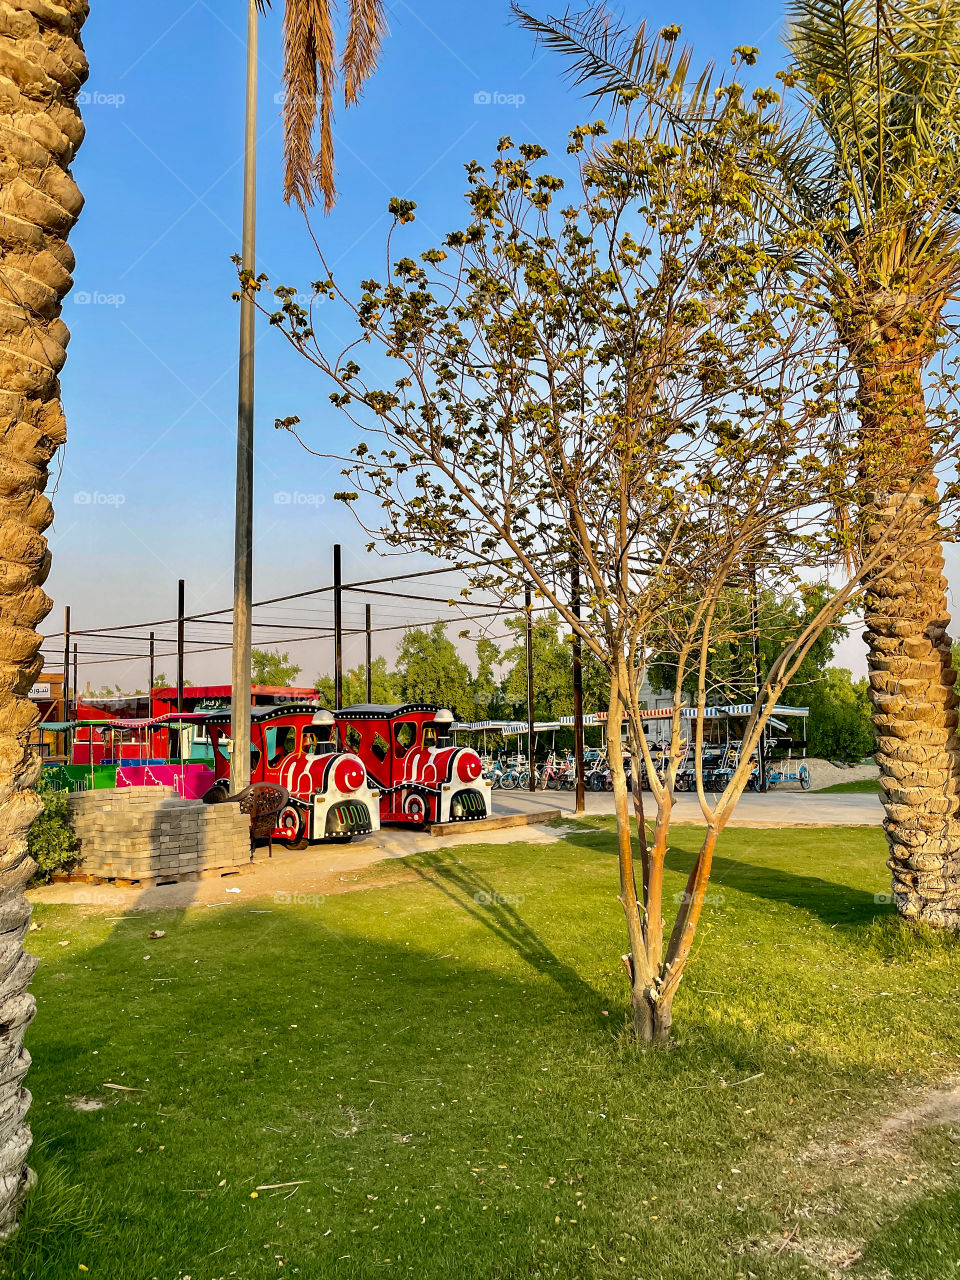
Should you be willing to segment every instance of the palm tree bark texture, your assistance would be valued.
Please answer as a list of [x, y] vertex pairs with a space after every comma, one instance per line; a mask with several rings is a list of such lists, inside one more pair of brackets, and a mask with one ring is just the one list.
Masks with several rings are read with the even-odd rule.
[[65, 360], [69, 332], [61, 317], [61, 304], [72, 284], [73, 256], [66, 241], [84, 202], [68, 169], [84, 136], [76, 99], [88, 72], [79, 32], [88, 12], [87, 0], [0, 0], [0, 1236], [14, 1229], [19, 1206], [31, 1176], [26, 1162], [32, 1138], [26, 1118], [31, 1098], [23, 1083], [30, 1059], [22, 1041], [36, 1008], [28, 987], [37, 962], [22, 949], [31, 911], [23, 891], [35, 868], [27, 850], [27, 833], [41, 805], [33, 789], [40, 763], [27, 744], [36, 713], [27, 693], [42, 665], [38, 627], [53, 603], [43, 589], [51, 558], [44, 534], [54, 515], [45, 491], [50, 460], [66, 436], [58, 376]]
[[[942, 928], [960, 928], [960, 740], [957, 735], [958, 699], [953, 687], [958, 674], [952, 666], [944, 559], [936, 523], [937, 487], [933, 478], [907, 500], [928, 507], [929, 516], [918, 510], [918, 520], [930, 533], [900, 540], [886, 548], [866, 597], [864, 617], [882, 794], [896, 906], [904, 917]], [[876, 530], [884, 526], [884, 508], [905, 495], [897, 492], [896, 476], [918, 475], [928, 468], [931, 447], [922, 377], [931, 353], [914, 323], [903, 324], [891, 315], [881, 326], [879, 340], [865, 345], [857, 363], [859, 413], [866, 495], [865, 532], [868, 549], [873, 545], [871, 512], [877, 513]]]

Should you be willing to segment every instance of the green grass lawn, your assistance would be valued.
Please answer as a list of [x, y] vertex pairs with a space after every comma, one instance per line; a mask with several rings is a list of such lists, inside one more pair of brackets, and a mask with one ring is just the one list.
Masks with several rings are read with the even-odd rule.
[[[707, 914], [675, 1011], [676, 1044], [646, 1052], [625, 1042], [624, 940], [611, 826], [599, 819], [551, 846], [471, 847], [410, 859], [410, 882], [295, 905], [251, 900], [246, 880], [230, 906], [112, 920], [76, 908], [38, 907], [30, 946], [43, 959], [34, 984], [40, 1012], [29, 1033], [37, 1186], [20, 1235], [0, 1253], [0, 1276], [48, 1280], [89, 1275], [107, 1280], [258, 1280], [262, 1277], [537, 1280], [704, 1280], [810, 1276], [810, 1268], [785, 1237], [858, 1240], [866, 1253], [848, 1275], [933, 1280], [960, 1274], [959, 1151], [946, 1127], [925, 1136], [922, 1178], [889, 1192], [839, 1165], [797, 1161], [812, 1142], [861, 1132], [912, 1088], [957, 1072], [958, 946], [903, 930], [876, 896], [888, 886], [879, 830], [738, 830], [723, 835]], [[677, 828], [667, 894], [679, 893], [696, 830]]]
[[878, 779], [859, 779], [851, 781], [836, 783], [824, 788], [818, 789], [817, 793], [822, 794], [879, 794], [880, 788]]

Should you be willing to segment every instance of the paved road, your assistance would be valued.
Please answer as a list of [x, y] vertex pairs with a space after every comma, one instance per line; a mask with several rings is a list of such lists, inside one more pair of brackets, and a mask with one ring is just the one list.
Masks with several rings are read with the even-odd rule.
[[[880, 825], [882, 810], [878, 796], [871, 794], [825, 794], [782, 790], [765, 794], [747, 793], [742, 797], [728, 826], [748, 827]], [[559, 808], [565, 813], [574, 813], [574, 796], [572, 792], [525, 792], [496, 790], [493, 794], [494, 810], [505, 813], [525, 813], [548, 807]], [[675, 802], [674, 821], [701, 824], [703, 819], [696, 795], [678, 794]], [[613, 814], [613, 793], [591, 793], [586, 794], [587, 814]], [[653, 816], [652, 797], [645, 793], [649, 816]]]

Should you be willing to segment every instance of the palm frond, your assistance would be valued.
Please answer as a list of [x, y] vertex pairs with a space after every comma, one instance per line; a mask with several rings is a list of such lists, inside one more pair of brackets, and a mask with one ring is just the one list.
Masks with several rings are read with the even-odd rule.
[[[284, 19], [284, 125], [286, 158], [285, 199], [295, 199], [302, 209], [313, 202], [315, 189], [318, 185], [328, 210], [335, 200], [332, 129], [334, 83], [336, 74], [336, 61], [331, 9], [328, 0], [286, 0]], [[313, 153], [313, 134], [319, 113], [321, 126], [321, 149], [318, 157]]]
[[364, 83], [372, 74], [376, 67], [384, 34], [386, 30], [386, 18], [382, 0], [352, 0], [350, 22], [342, 63], [345, 105], [349, 106], [356, 102]]
[[787, 45], [793, 57], [801, 87], [835, 151], [844, 182], [858, 204], [862, 225], [869, 226], [872, 211], [887, 207], [891, 201], [911, 202], [920, 190], [934, 186], [956, 208], [960, 194], [960, 0], [834, 0], [792, 0], [788, 7]]
[[[323, 195], [325, 212], [329, 212], [336, 200], [333, 128], [335, 94], [341, 68], [344, 76], [344, 97], [347, 107], [356, 101], [364, 82], [375, 72], [386, 27], [383, 0], [349, 0], [349, 25], [342, 61], [338, 62], [334, 22], [335, 0], [284, 0], [284, 71], [285, 199], [295, 200], [303, 210], [313, 203], [317, 190]], [[319, 153], [314, 151], [313, 136], [319, 120], [320, 135]], [[261, 13], [272, 6], [272, 0], [255, 0]]]
[[676, 48], [672, 33], [648, 34], [645, 21], [633, 29], [617, 21], [603, 3], [578, 12], [567, 10], [562, 17], [537, 18], [513, 0], [510, 7], [518, 24], [533, 33], [538, 43], [561, 54], [568, 63], [568, 73], [575, 87], [585, 87], [587, 96], [599, 100], [637, 92], [653, 102], [671, 118], [676, 127], [686, 127], [691, 115], [709, 108], [712, 68], [709, 64], [701, 76], [692, 86], [688, 81], [692, 52], [689, 47]]

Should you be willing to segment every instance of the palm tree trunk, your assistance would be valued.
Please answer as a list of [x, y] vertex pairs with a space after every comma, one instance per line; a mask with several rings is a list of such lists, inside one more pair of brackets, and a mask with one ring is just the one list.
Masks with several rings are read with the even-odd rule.
[[[960, 928], [960, 824], [957, 817], [960, 782], [960, 743], [957, 736], [957, 704], [948, 630], [947, 591], [939, 532], [931, 515], [920, 534], [915, 528], [883, 550], [882, 576], [870, 582], [865, 606], [866, 640], [869, 646], [869, 673], [878, 743], [877, 753], [896, 906], [904, 917], [944, 928]], [[897, 500], [895, 475], [908, 476], [929, 461], [929, 441], [922, 378], [925, 356], [890, 342], [874, 352], [870, 363], [859, 370], [859, 403], [865, 474], [878, 515], [873, 536], [882, 536], [884, 513]], [[922, 501], [937, 497], [933, 478], [915, 498], [919, 520]]]
[[60, 318], [61, 302], [70, 287], [74, 262], [66, 240], [83, 203], [68, 168], [84, 135], [76, 100], [88, 69], [78, 34], [88, 11], [87, 0], [0, 0], [0, 1236], [13, 1230], [30, 1175], [26, 1161], [32, 1138], [25, 1119], [31, 1096], [22, 1084], [30, 1059], [22, 1040], [36, 1008], [27, 987], [37, 962], [22, 949], [31, 911], [23, 890], [35, 867], [27, 852], [27, 832], [41, 805], [32, 789], [40, 764], [25, 743], [36, 712], [26, 695], [41, 666], [37, 628], [52, 604], [41, 587], [49, 570], [49, 553], [43, 533], [52, 519], [52, 506], [44, 495], [49, 461], [66, 436], [57, 375], [65, 360], [68, 330]]

